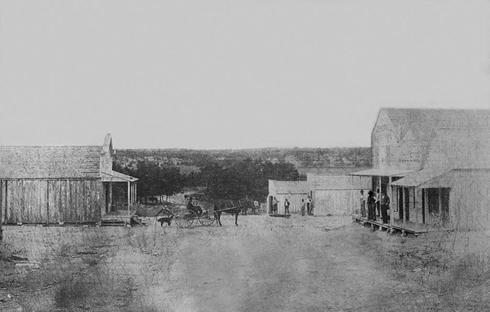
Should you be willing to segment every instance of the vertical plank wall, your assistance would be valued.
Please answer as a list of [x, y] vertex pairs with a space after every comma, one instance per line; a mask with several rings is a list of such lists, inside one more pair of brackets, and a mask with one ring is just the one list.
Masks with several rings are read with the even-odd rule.
[[69, 223], [90, 222], [96, 222], [100, 220], [101, 214], [101, 204], [103, 207], [104, 197], [102, 183], [100, 180], [11, 180], [7, 181], [3, 180], [2, 189], [3, 195], [0, 204], [3, 214], [4, 223], [10, 224], [25, 223], [54, 223], [65, 222]]
[[360, 209], [360, 203], [359, 199], [360, 195], [359, 190], [318, 190], [314, 192], [313, 200], [314, 204], [314, 215], [348, 215], [352, 214], [355, 210]]

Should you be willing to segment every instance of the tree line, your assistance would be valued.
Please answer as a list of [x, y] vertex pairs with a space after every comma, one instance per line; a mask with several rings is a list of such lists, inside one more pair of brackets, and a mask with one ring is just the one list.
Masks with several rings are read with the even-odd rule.
[[115, 162], [113, 166], [114, 170], [139, 178], [138, 185], [138, 198], [163, 195], [170, 196], [180, 192], [186, 187], [204, 187], [204, 195], [211, 200], [228, 199], [235, 200], [246, 199], [262, 201], [268, 194], [268, 180], [300, 180], [300, 175], [293, 164], [282, 162], [275, 163], [262, 160], [253, 160], [248, 158], [241, 160], [231, 160], [224, 163], [212, 162], [201, 167], [199, 171], [188, 174], [181, 174], [179, 168], [174, 166], [166, 166], [147, 160], [140, 160], [134, 165], [127, 167]]

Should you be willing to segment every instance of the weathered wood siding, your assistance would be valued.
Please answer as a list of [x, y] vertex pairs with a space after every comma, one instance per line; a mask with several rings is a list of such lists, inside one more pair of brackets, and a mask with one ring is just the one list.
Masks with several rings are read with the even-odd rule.
[[101, 207], [103, 207], [105, 200], [105, 195], [103, 191], [103, 186], [101, 180], [46, 180], [38, 179], [32, 180], [25, 179], [21, 180], [4, 180], [2, 184], [2, 191], [4, 195], [1, 202], [1, 208], [3, 212], [4, 223], [12, 224], [21, 223], [31, 224], [42, 223], [52, 223], [65, 222], [69, 223], [88, 222], [96, 222], [100, 220], [101, 214]]
[[456, 171], [451, 173], [451, 179], [454, 183], [451, 188], [449, 202], [450, 222], [455, 229], [464, 230], [475, 230], [490, 229], [490, 171], [485, 171], [468, 173]]
[[375, 168], [383, 168], [391, 166], [392, 159], [391, 154], [394, 150], [394, 148], [397, 144], [396, 136], [395, 131], [391, 122], [386, 114], [382, 110], [379, 115], [374, 128], [371, 135], [372, 156], [373, 166]]
[[313, 199], [314, 215], [349, 215], [353, 213], [353, 211], [359, 209], [360, 205], [360, 190], [317, 190], [313, 192]]
[[373, 168], [394, 168], [410, 170], [417, 170], [421, 168], [424, 156], [428, 147], [426, 142], [420, 139], [410, 130], [406, 133], [402, 133], [400, 126], [392, 123], [384, 111], [381, 111], [371, 134], [371, 140], [373, 163]]
[[3, 224], [5, 221], [5, 213], [6, 209], [2, 208], [7, 206], [5, 201], [6, 195], [5, 191], [7, 190], [5, 188], [6, 182], [2, 180], [0, 180], [0, 188], [1, 186], [0, 192], [1, 196], [0, 205], [1, 216], [0, 220], [0, 224]]
[[[433, 208], [431, 212], [428, 196], [429, 191], [437, 192], [438, 188], [424, 189], [425, 195], [423, 198], [421, 188], [405, 188], [405, 192], [409, 193], [409, 221], [431, 225], [444, 224], [445, 226], [459, 230], [475, 230], [490, 229], [490, 170], [461, 171], [456, 170], [449, 173], [441, 180], [443, 185], [445, 185], [449, 191], [449, 215], [446, 225], [443, 219], [443, 212]], [[400, 208], [398, 202], [398, 187], [394, 187], [394, 200], [392, 200], [392, 206], [395, 220], [399, 219], [398, 211]], [[425, 221], [423, 215], [425, 212]]]
[[0, 180], [0, 241], [2, 241], [3, 237], [2, 225], [4, 221], [3, 210], [4, 209], [1, 209], [3, 201], [4, 196], [3, 191], [3, 181]]

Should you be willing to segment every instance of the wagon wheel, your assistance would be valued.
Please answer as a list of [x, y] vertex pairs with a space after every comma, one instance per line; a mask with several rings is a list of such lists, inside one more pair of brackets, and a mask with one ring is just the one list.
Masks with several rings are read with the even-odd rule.
[[205, 215], [201, 216], [198, 220], [201, 225], [205, 226], [209, 226], [213, 224], [215, 220], [215, 218], [210, 216], [206, 213]]
[[179, 228], [187, 228], [191, 226], [192, 226], [194, 220], [193, 220], [192, 216], [185, 215], [183, 216], [179, 216], [175, 218], [175, 222]]

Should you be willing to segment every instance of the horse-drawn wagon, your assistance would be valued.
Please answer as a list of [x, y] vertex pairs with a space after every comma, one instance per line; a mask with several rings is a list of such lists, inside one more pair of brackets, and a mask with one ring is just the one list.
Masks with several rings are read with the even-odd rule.
[[215, 221], [214, 215], [210, 215], [210, 213], [206, 210], [202, 210], [201, 212], [187, 211], [187, 212], [183, 214], [177, 215], [174, 217], [176, 225], [180, 228], [188, 228], [192, 226], [194, 222], [196, 222], [204, 226], [208, 226], [212, 225]]
[[236, 202], [229, 200], [226, 201], [219, 201], [214, 204], [212, 211], [203, 209], [199, 206], [191, 206], [191, 208], [183, 206], [174, 213], [165, 209], [160, 212], [165, 212], [164, 215], [157, 218], [157, 219], [162, 225], [167, 222], [169, 226], [173, 219], [179, 228], [188, 228], [197, 223], [203, 226], [210, 226], [215, 222], [221, 227], [221, 214], [224, 213], [235, 215], [235, 225], [238, 225], [238, 215], [245, 212], [243, 206], [240, 202]]

